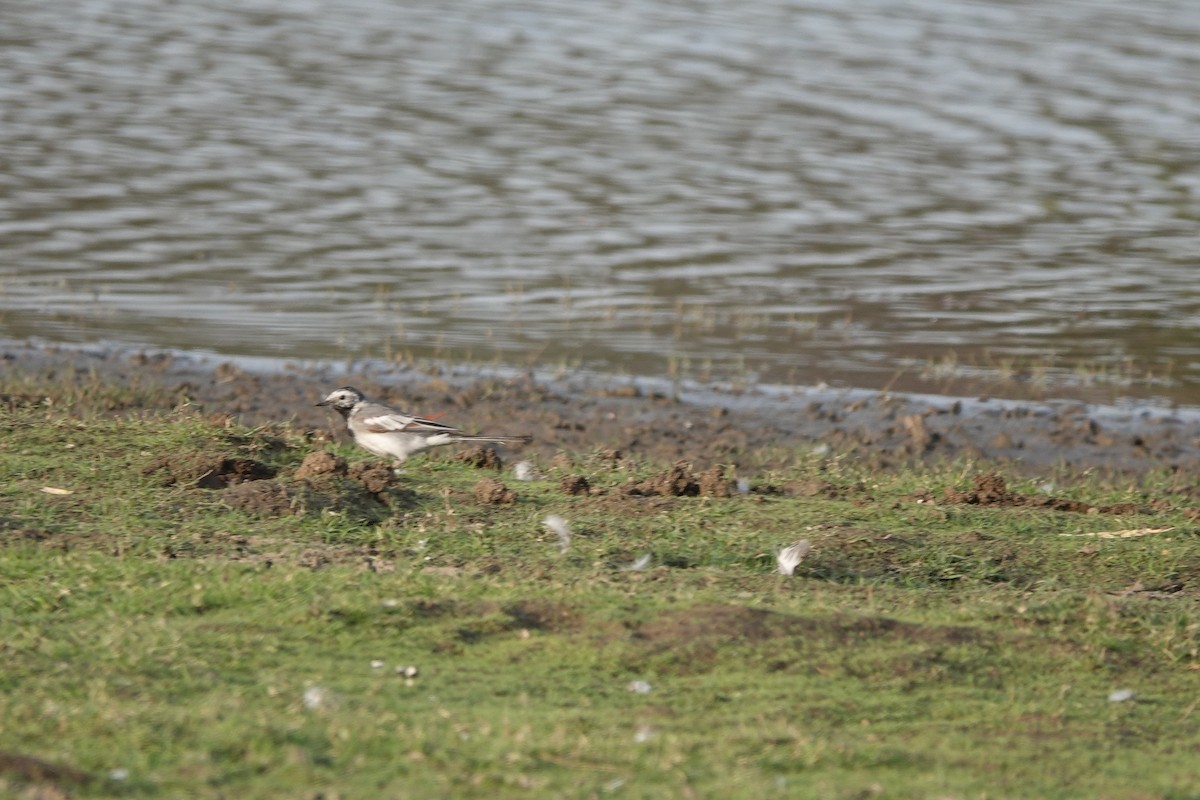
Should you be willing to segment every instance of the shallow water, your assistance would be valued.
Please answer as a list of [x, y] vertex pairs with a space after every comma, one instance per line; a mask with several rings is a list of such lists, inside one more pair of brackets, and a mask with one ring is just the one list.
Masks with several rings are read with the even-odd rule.
[[937, 392], [971, 376], [999, 387], [1016, 382], [1050, 395], [1089, 391], [1200, 404], [1200, 290], [1196, 289], [1200, 164], [1200, 6], [1187, 0], [1026, 2], [756, 0], [734, 6], [704, 0], [461, 2], [447, 8], [374, 0], [184, 4], [49, 1], [5, 5], [0, 17], [0, 335], [68, 341], [99, 340], [287, 358], [429, 356], [649, 375], [884, 386], [900, 378]]

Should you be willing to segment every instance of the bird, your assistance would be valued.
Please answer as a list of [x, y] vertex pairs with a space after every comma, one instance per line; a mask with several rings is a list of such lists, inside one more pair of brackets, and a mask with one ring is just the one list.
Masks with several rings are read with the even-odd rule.
[[393, 459], [395, 465], [399, 465], [412, 455], [436, 447], [462, 442], [473, 442], [503, 444], [527, 444], [533, 440], [530, 435], [512, 436], [487, 436], [469, 435], [457, 428], [440, 422], [404, 413], [387, 405], [368, 400], [364, 394], [353, 387], [345, 386], [331, 392], [315, 406], [331, 407], [342, 415], [352, 438], [357, 445], [376, 455]]

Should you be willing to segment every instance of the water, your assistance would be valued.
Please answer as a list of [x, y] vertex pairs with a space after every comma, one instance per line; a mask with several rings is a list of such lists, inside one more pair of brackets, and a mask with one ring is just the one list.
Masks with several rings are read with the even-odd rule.
[[643, 375], [880, 387], [898, 382], [937, 392], [973, 378], [1003, 394], [1019, 386], [1052, 395], [1087, 391], [1200, 404], [1200, 293], [1196, 282], [1200, 203], [1200, 5], [1188, 0], [1023, 2], [754, 0], [738, 4], [693, 0], [401, 3], [382, 0], [175, 3], [29, 0], [0, 7], [0, 336], [74, 342], [99, 340], [280, 358], [434, 357]]

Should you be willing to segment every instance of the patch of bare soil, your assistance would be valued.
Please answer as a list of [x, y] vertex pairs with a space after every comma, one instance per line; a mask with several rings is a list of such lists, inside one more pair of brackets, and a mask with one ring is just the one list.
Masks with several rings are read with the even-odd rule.
[[586, 617], [568, 605], [545, 599], [527, 599], [501, 605], [491, 601], [469, 602], [447, 600], [429, 601], [416, 601], [408, 606], [414, 619], [445, 619], [462, 618], [452, 638], [436, 643], [433, 648], [439, 652], [458, 651], [465, 645], [477, 644], [497, 635], [511, 635], [514, 631], [526, 635], [532, 631], [555, 634], [569, 634], [588, 628]]
[[362, 544], [325, 542], [314, 546], [307, 546], [299, 542], [282, 541], [275, 536], [248, 536], [232, 535], [225, 531], [205, 534], [191, 542], [174, 542], [161, 554], [165, 558], [204, 558], [210, 555], [221, 560], [253, 565], [263, 569], [272, 569], [281, 565], [291, 565], [314, 571], [318, 571], [330, 565], [351, 566], [363, 571], [382, 574], [394, 572], [398, 557], [411, 555], [377, 543]]
[[250, 458], [200, 453], [158, 455], [142, 469], [144, 475], [156, 477], [162, 486], [190, 485], [206, 489], [221, 489], [248, 481], [256, 481], [275, 477], [276, 469]]
[[300, 494], [279, 481], [264, 480], [235, 485], [224, 490], [221, 498], [223, 503], [230, 508], [261, 517], [276, 517], [292, 515], [301, 515], [327, 507], [326, 503], [317, 502], [315, 497], [301, 498]]
[[44, 543], [52, 539], [54, 534], [46, 529], [26, 526], [14, 520], [0, 517], [0, 542], [11, 545], [23, 543]]
[[797, 616], [769, 610], [732, 605], [707, 604], [667, 612], [633, 630], [634, 639], [653, 655], [668, 655], [681, 674], [692, 674], [710, 669], [718, 660], [722, 650], [737, 645], [758, 645], [774, 641], [794, 643], [798, 647], [832, 644], [846, 646], [860, 640], [888, 637], [936, 645], [953, 645], [982, 642], [980, 631], [962, 626], [931, 626], [905, 622], [885, 617], [863, 617], [844, 615], [825, 617]]
[[974, 531], [969, 531], [950, 537], [938, 537], [938, 553], [951, 556], [930, 558], [929, 537], [916, 533], [902, 535], [861, 529], [845, 529], [828, 533], [805, 560], [801, 569], [807, 578], [841, 583], [858, 584], [868, 581], [916, 581], [922, 583], [940, 582], [952, 584], [965, 578], [996, 583], [1007, 583], [1019, 587], [1034, 585], [1042, 576], [1041, 565], [1034, 559], [1027, 558], [1017, 544]]
[[510, 617], [515, 628], [556, 633], [563, 633], [578, 630], [583, 626], [584, 619], [578, 612], [564, 604], [546, 600], [523, 600], [506, 605], [503, 609], [504, 613]]
[[[96, 781], [96, 777], [76, 768], [53, 763], [31, 756], [0, 750], [0, 774], [12, 776], [22, 781], [37, 784], [47, 784], [76, 787], [89, 785]], [[43, 796], [37, 793], [29, 796]]]
[[972, 475], [972, 489], [960, 490], [948, 486], [944, 491], [944, 500], [949, 503], [999, 507], [1035, 507], [1067, 512], [1094, 514], [1111, 514], [1118, 515], [1148, 512], [1150, 509], [1129, 502], [1097, 506], [1070, 499], [1047, 496], [1036, 496], [1024, 495], [1010, 491], [1004, 477], [994, 472], [986, 472]]
[[183, 453], [155, 457], [142, 469], [145, 475], [154, 477], [164, 486], [185, 486], [218, 491], [222, 502], [228, 507], [262, 517], [275, 517], [316, 513], [326, 510], [350, 513], [367, 521], [378, 521], [389, 515], [394, 507], [408, 505], [412, 494], [396, 488], [395, 476], [390, 468], [380, 463], [358, 463], [348, 466], [346, 460], [325, 450], [309, 453], [293, 476], [279, 476], [277, 469], [250, 458], [229, 454]]
[[[384, 365], [347, 370], [334, 365], [301, 371], [252, 372], [233, 364], [218, 364], [185, 355], [51, 348], [9, 343], [0, 354], [11, 369], [30, 375], [76, 374], [81, 382], [99, 376], [120, 385], [157, 386], [168, 391], [127, 401], [160, 404], [120, 410], [169, 410], [183, 398], [202, 411], [255, 426], [288, 420], [311, 432], [314, 442], [347, 439], [342, 419], [312, 406], [330, 387], [353, 384], [371, 397], [426, 416], [446, 410], [448, 421], [466, 430], [534, 435], [530, 451], [550, 460], [558, 452], [594, 453], [602, 449], [660, 463], [683, 461], [704, 470], [716, 464], [732, 465], [744, 474], [793, 464], [817, 446], [880, 468], [919, 461], [942, 462], [961, 457], [1003, 463], [1015, 471], [1039, 473], [1062, 466], [1128, 474], [1171, 468], [1184, 475], [1200, 471], [1200, 410], [1093, 406], [1071, 401], [1003, 401], [798, 386], [782, 394], [751, 386], [738, 391], [703, 387], [674, 396], [633, 386], [621, 392], [587, 377], [497, 379], [448, 367], [438, 374]], [[211, 463], [204, 470], [181, 470], [180, 481], [236, 471]], [[11, 396], [3, 400], [13, 405], [53, 402], [55, 398]], [[571, 468], [568, 458], [550, 463], [553, 468]], [[425, 458], [453, 457], [454, 448]]]
[[262, 517], [274, 517], [309, 514], [330, 511], [349, 514], [365, 521], [374, 522], [387, 518], [393, 513], [393, 508], [411, 505], [412, 493], [392, 489], [392, 477], [389, 470], [385, 476], [369, 469], [355, 471], [352, 467], [344, 477], [333, 473], [319, 474], [296, 480], [262, 480], [245, 482], [230, 486], [220, 492], [221, 501], [228, 507]]
[[111, 536], [93, 531], [66, 531], [27, 526], [10, 519], [0, 518], [0, 546], [35, 545], [52, 550], [67, 551], [77, 550], [119, 552], [119, 546]]
[[865, 485], [860, 482], [852, 485], [840, 485], [818, 479], [790, 482], [781, 487], [766, 486], [755, 490], [765, 494], [786, 494], [799, 497], [818, 497], [831, 500], [855, 498], [862, 499], [870, 499]]
[[670, 497], [693, 496], [729, 497], [731, 493], [730, 484], [720, 467], [714, 467], [697, 476], [692, 470], [692, 465], [685, 461], [678, 461], [668, 470], [640, 482], [632, 482], [623, 487], [624, 494], [643, 497], [664, 496]]

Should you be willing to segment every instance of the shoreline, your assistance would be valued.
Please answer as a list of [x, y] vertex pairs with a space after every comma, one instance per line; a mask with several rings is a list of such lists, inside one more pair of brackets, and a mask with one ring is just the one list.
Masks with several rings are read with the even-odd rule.
[[61, 379], [65, 373], [111, 383], [174, 389], [207, 414], [226, 415], [250, 426], [286, 422], [343, 439], [342, 423], [312, 405], [329, 390], [349, 383], [370, 395], [420, 415], [445, 414], [445, 421], [471, 431], [533, 434], [535, 443], [519, 456], [550, 457], [559, 450], [583, 453], [606, 449], [665, 462], [686, 460], [702, 468], [721, 463], [751, 474], [828, 453], [857, 458], [879, 468], [917, 462], [944, 462], [962, 458], [1004, 465], [1022, 473], [1044, 475], [1060, 470], [1098, 470], [1137, 475], [1160, 469], [1200, 468], [1200, 408], [1131, 404], [1111, 407], [1071, 400], [1023, 401], [810, 386], [740, 386], [449, 364], [431, 364], [421, 368], [368, 360], [293, 362], [113, 345], [85, 346], [3, 340], [0, 347], [6, 381]]

